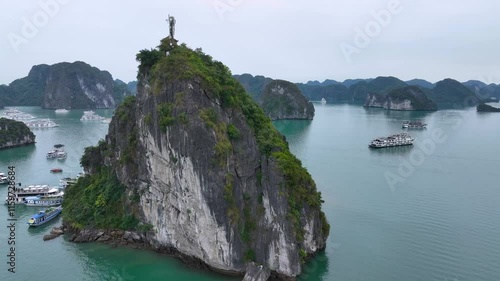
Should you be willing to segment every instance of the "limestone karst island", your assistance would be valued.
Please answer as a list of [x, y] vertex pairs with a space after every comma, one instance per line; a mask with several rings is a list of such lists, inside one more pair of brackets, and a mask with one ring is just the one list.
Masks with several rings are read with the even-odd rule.
[[137, 56], [139, 63], [137, 96], [127, 98], [116, 110], [105, 138], [95, 146], [86, 148], [81, 163], [87, 175], [66, 189], [63, 218], [68, 229], [75, 233], [71, 240], [77, 242], [100, 241], [119, 244], [135, 244], [160, 252], [176, 255], [191, 264], [228, 274], [245, 275], [253, 281], [256, 275], [283, 279], [294, 278], [301, 274], [303, 263], [326, 247], [330, 227], [321, 208], [323, 201], [314, 181], [298, 159], [291, 153], [284, 137], [275, 129], [270, 120], [233, 77], [228, 67], [198, 49], [192, 50], [184, 44], [179, 45], [172, 35], [162, 40], [158, 48], [141, 50]]

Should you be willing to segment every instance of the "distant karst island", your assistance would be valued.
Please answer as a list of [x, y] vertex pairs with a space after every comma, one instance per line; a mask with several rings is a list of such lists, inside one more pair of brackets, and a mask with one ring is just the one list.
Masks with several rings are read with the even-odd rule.
[[[306, 104], [310, 101], [319, 101], [323, 99], [329, 103], [346, 103], [368, 107], [378, 107], [390, 110], [431, 110], [464, 108], [475, 106], [481, 103], [496, 102], [500, 101], [500, 85], [473, 80], [462, 83], [452, 79], [445, 79], [436, 83], [432, 83], [422, 79], [414, 79], [405, 82], [395, 77], [378, 77], [371, 79], [348, 79], [343, 82], [328, 79], [323, 82], [315, 81], [310, 81], [306, 83], [294, 83], [298, 88], [298, 92], [306, 98], [306, 103], [297, 95], [291, 100], [292, 95], [283, 95], [281, 101], [277, 98], [264, 100], [267, 86], [274, 81], [284, 81], [257, 75], [243, 74], [234, 76], [241, 84], [252, 98], [265, 109], [267, 115], [274, 120], [281, 119], [311, 119], [311, 108]], [[106, 108], [114, 108], [123, 101], [125, 97], [135, 95], [137, 91], [138, 80], [126, 83], [118, 79], [114, 80], [109, 72], [100, 70], [83, 62], [68, 63], [64, 62], [52, 65], [34, 65], [28, 76], [14, 81], [8, 85], [0, 85], [0, 108], [7, 106], [40, 106], [47, 109]], [[287, 116], [286, 110], [296, 112]], [[281, 109], [277, 109], [278, 103]], [[272, 101], [272, 105], [267, 104]], [[272, 109], [273, 113], [268, 112]]]
[[[436, 83], [432, 83], [421, 79], [414, 79], [405, 82], [395, 77], [379, 77], [372, 79], [350, 79], [340, 82], [329, 79], [323, 82], [315, 81], [310, 81], [306, 83], [296, 83], [304, 96], [312, 101], [319, 101], [324, 98], [328, 103], [344, 103], [385, 108], [393, 110], [429, 110], [457, 108], [465, 108], [475, 106], [481, 102], [497, 101], [500, 97], [500, 85], [485, 83], [473, 80], [462, 83], [452, 79], [445, 79]], [[249, 74], [233, 75], [245, 88], [248, 93], [256, 100], [260, 100], [264, 89], [273, 79], [262, 76], [253, 76]], [[394, 95], [398, 96], [398, 102], [394, 103]], [[403, 95], [407, 98], [402, 100]]]
[[500, 112], [500, 108], [494, 107], [490, 105], [483, 103], [482, 103], [477, 106], [477, 112]]
[[0, 118], [0, 149], [4, 149], [22, 146], [33, 144], [35, 143], [35, 136], [27, 126], [27, 125], [22, 122], [4, 118]]
[[394, 89], [386, 94], [380, 93], [368, 93], [364, 106], [367, 107], [375, 107], [393, 110], [427, 111], [433, 111], [437, 110], [437, 105], [427, 97], [423, 91], [417, 86], [406, 86], [408, 87]]
[[304, 96], [302, 94], [299, 88], [294, 84], [290, 82], [282, 80], [274, 80], [265, 87], [262, 97], [261, 105], [264, 111], [272, 120], [297, 119], [313, 120], [315, 111], [313, 104]]
[[18, 79], [7, 85], [0, 85], [0, 99], [4, 106], [40, 106], [47, 109], [75, 109], [114, 108], [123, 101], [125, 97], [134, 94], [128, 89], [128, 85], [119, 80], [114, 80], [109, 72], [100, 70], [85, 63], [80, 61], [72, 63], [65, 62], [52, 65], [39, 65], [33, 66], [27, 77]]

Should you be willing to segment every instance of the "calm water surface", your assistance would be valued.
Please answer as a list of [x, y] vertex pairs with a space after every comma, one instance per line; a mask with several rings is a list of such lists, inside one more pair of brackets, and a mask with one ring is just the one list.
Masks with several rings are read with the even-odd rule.
[[[314, 178], [325, 200], [324, 208], [331, 225], [331, 233], [327, 249], [306, 265], [302, 280], [372, 281], [500, 281], [500, 147], [500, 114], [478, 114], [474, 110], [425, 113], [393, 112], [347, 105], [316, 105], [315, 121], [282, 121], [274, 123], [280, 131], [287, 136], [291, 149], [302, 161]], [[60, 224], [59, 220], [35, 229], [28, 229], [24, 223], [37, 208], [21, 207], [17, 210], [18, 220], [16, 238], [17, 274], [7, 273], [7, 234], [4, 225], [0, 231], [0, 280], [204, 280], [240, 280], [191, 269], [172, 258], [146, 251], [118, 248], [95, 244], [80, 245], [67, 242], [67, 237], [45, 242], [41, 238], [54, 226]], [[37, 136], [37, 145], [0, 151], [0, 171], [6, 171], [8, 165], [15, 165], [19, 181], [25, 184], [58, 184], [59, 177], [74, 176], [81, 171], [79, 160], [85, 146], [93, 145], [106, 134], [108, 125], [95, 122], [80, 122], [82, 111], [75, 110], [66, 115], [57, 115], [52, 111], [29, 107], [19, 108], [40, 117], [51, 117], [61, 126], [57, 128], [34, 131]], [[371, 150], [366, 146], [371, 139], [401, 131], [401, 122], [408, 119], [422, 119], [429, 124], [427, 130], [409, 131], [416, 139], [415, 145], [411, 147]], [[56, 143], [64, 143], [69, 154], [64, 162], [45, 160], [45, 154]], [[7, 224], [6, 207], [0, 213], [0, 226]], [[61, 166], [65, 172], [61, 175], [50, 174], [49, 169]], [[96, 110], [100, 115], [111, 117], [111, 110]], [[0, 197], [5, 198], [6, 187], [0, 185]], [[398, 179], [392, 184], [385, 178], [389, 175]]]

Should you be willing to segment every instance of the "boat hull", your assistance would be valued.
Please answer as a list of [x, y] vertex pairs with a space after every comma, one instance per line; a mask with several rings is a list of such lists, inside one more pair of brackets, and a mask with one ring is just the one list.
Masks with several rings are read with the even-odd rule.
[[371, 145], [370, 143], [369, 147], [372, 148], [378, 149], [379, 148], [384, 148], [395, 147], [406, 146], [413, 145], [413, 143], [406, 143], [408, 144], [403, 144], [391, 145], [387, 145], [381, 146]]
[[40, 218], [35, 219], [31, 219], [26, 223], [31, 227], [36, 227], [44, 224], [51, 221], [52, 220], [58, 216], [62, 211], [62, 207], [57, 207], [59, 208], [55, 208], [54, 211]]

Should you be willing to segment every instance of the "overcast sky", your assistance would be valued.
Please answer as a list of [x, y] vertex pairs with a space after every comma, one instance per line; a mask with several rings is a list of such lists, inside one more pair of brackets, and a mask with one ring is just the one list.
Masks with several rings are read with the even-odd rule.
[[249, 73], [298, 82], [329, 79], [368, 78], [379, 76], [395, 76], [404, 80], [420, 78], [434, 82], [449, 77], [463, 82], [471, 79], [500, 83], [500, 16], [500, 2], [492, 0], [460, 1], [442, 0], [269, 0], [114, 0], [99, 1], [54, 0], [25, 0], [21, 1], [1, 1], [0, 6], [0, 84], [8, 84], [15, 79], [26, 76], [33, 65], [63, 62], [84, 61], [103, 70], [107, 70], [116, 78], [126, 81], [135, 80], [137, 69], [135, 55], [139, 50], [158, 46], [160, 39], [168, 35], [167, 16], [172, 13], [177, 19], [176, 38], [194, 48], [200, 47], [207, 53], [229, 66], [234, 74]]

